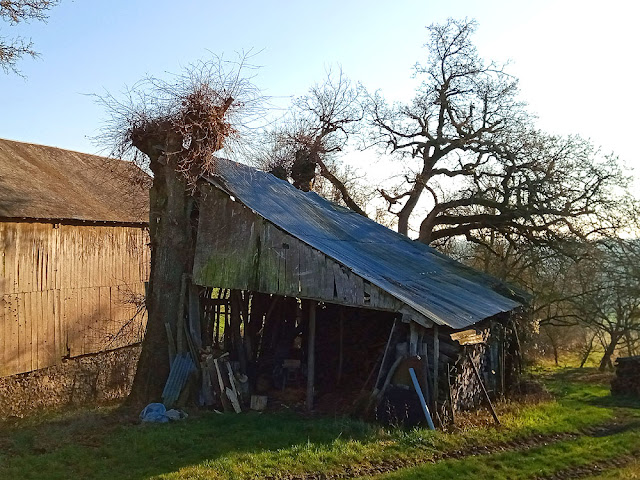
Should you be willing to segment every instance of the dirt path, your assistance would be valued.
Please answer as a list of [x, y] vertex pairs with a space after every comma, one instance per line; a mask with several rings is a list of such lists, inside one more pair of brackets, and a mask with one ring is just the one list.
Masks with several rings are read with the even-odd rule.
[[[506, 452], [523, 451], [564, 441], [574, 440], [584, 436], [595, 437], [603, 437], [617, 434], [632, 429], [640, 429], [640, 421], [616, 421], [595, 426], [576, 432], [565, 432], [543, 435], [535, 435], [506, 442], [502, 442], [441, 453], [430, 458], [405, 460], [391, 460], [372, 465], [362, 465], [348, 466], [342, 472], [304, 474], [287, 476], [285, 480], [330, 480], [374, 476], [416, 466], [452, 459], [462, 459], [466, 457], [497, 454]], [[567, 469], [548, 477], [539, 477], [538, 480], [556, 480], [570, 478], [582, 478], [604, 472], [609, 469], [623, 467], [636, 457], [632, 456], [604, 461], [581, 467]]]
[[640, 448], [629, 454], [580, 466], [564, 469], [548, 476], [536, 476], [534, 480], [558, 480], [586, 478], [598, 475], [604, 473], [609, 470], [623, 468], [627, 466], [638, 459], [638, 455], [640, 455]]

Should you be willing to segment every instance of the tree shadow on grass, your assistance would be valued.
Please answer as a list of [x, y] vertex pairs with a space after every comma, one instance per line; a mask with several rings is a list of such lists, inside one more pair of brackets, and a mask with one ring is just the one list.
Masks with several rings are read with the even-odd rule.
[[293, 455], [301, 455], [306, 451], [330, 450], [336, 439], [359, 441], [365, 443], [375, 441], [378, 428], [360, 421], [343, 418], [309, 418], [290, 413], [259, 414], [254, 412], [222, 415], [211, 412], [203, 412], [182, 421], [166, 424], [138, 424], [134, 415], [115, 408], [109, 412], [89, 411], [65, 418], [39, 422], [17, 421], [0, 423], [0, 478], [51, 479], [83, 478], [100, 479], [126, 478], [138, 480], [175, 472], [182, 468], [204, 464], [214, 468], [219, 460], [232, 464], [234, 457], [245, 462], [250, 455], [260, 452], [277, 458], [288, 451]]

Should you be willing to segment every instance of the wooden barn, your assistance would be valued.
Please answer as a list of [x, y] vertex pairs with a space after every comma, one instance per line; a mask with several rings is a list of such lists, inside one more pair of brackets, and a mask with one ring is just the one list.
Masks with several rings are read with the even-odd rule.
[[0, 139], [0, 378], [57, 365], [65, 360], [115, 349], [141, 341], [146, 323], [145, 313], [141, 307], [149, 272], [148, 225], [148, 197], [149, 177], [130, 163], [44, 146]]
[[[519, 352], [513, 316], [521, 309], [522, 301], [516, 292], [492, 277], [478, 272], [348, 209], [328, 201], [313, 193], [305, 193], [268, 173], [219, 158], [215, 173], [199, 182], [199, 214], [193, 264], [191, 295], [185, 303], [185, 338], [178, 338], [177, 351], [190, 351], [202, 373], [200, 402], [228, 404], [227, 393], [281, 400], [287, 391], [299, 391], [308, 408], [349, 409], [358, 397], [366, 396], [365, 406], [378, 406], [380, 417], [390, 410], [381, 406], [418, 400], [408, 369], [413, 368], [427, 402], [443, 422], [454, 417], [457, 410], [468, 408], [506, 391], [518, 368]], [[230, 384], [218, 364], [227, 360], [235, 374]], [[173, 386], [171, 376], [165, 394]], [[193, 298], [199, 296], [199, 310]]]

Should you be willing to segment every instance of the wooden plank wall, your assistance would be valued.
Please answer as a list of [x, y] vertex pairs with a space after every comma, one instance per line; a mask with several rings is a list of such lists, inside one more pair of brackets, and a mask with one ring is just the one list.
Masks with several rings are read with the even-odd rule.
[[142, 340], [146, 323], [145, 313], [136, 315], [137, 303], [144, 298], [144, 284], [149, 274], [148, 232], [144, 228], [113, 226], [72, 225], [22, 222], [0, 222], [0, 377], [31, 371], [59, 363], [63, 357], [93, 353], [135, 343]]
[[344, 305], [390, 311], [399, 311], [402, 303], [378, 287], [366, 281], [343, 265], [273, 225], [242, 204], [232, 200], [220, 190], [213, 188], [207, 194], [201, 209], [193, 273], [195, 282], [203, 286], [255, 291], [265, 293], [311, 299]]

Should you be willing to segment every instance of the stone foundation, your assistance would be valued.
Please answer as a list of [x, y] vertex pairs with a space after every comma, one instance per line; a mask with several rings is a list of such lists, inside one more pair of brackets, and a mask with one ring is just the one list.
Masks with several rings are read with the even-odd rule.
[[136, 369], [141, 349], [140, 344], [121, 348], [116, 350], [64, 360], [61, 364], [27, 373], [0, 378], [0, 417], [23, 416], [39, 410], [100, 403], [123, 398], [129, 393]]

